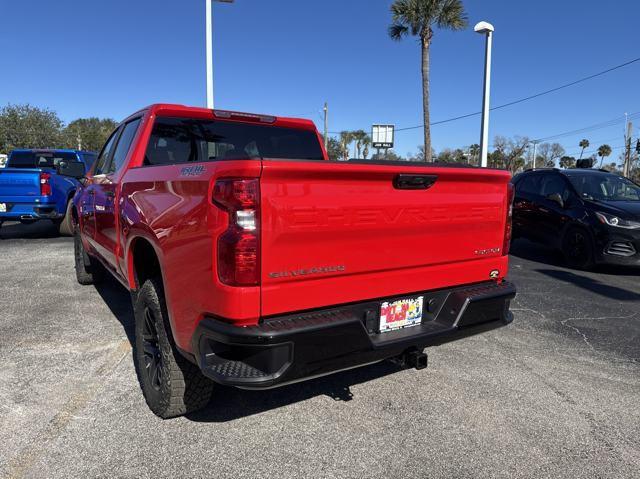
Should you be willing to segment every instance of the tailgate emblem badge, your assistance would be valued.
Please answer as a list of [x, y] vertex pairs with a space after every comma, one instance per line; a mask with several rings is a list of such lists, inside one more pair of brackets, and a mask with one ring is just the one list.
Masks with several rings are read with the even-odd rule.
[[475, 250], [474, 253], [477, 256], [484, 256], [488, 255], [497, 254], [501, 252], [501, 248], [497, 247], [498, 248], [481, 249]]
[[333, 273], [338, 272], [342, 272], [346, 270], [346, 267], [343, 265], [334, 266], [314, 267], [307, 269], [300, 269], [276, 272], [270, 272], [268, 276], [275, 279], [279, 278], [292, 277], [312, 275]]
[[198, 176], [205, 172], [205, 167], [202, 165], [197, 165], [193, 166], [183, 167], [180, 171], [180, 176]]

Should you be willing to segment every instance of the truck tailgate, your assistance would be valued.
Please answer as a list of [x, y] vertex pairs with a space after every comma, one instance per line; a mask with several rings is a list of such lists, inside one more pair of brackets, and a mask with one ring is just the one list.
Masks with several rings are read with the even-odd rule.
[[4, 168], [0, 170], [0, 198], [8, 202], [17, 202], [26, 199], [32, 198], [40, 195], [40, 169]]
[[372, 164], [264, 160], [261, 179], [262, 314], [266, 316], [286, 312], [483, 281], [506, 274], [507, 259], [502, 253], [506, 218], [508, 173], [504, 171], [469, 168], [418, 166], [403, 164]]

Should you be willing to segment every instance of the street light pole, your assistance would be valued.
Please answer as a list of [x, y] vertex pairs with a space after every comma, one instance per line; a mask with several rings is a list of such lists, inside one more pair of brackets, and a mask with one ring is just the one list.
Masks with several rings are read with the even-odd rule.
[[214, 93], [213, 70], [213, 21], [212, 14], [213, 10], [212, 6], [213, 0], [205, 0], [206, 6], [206, 63], [207, 85], [207, 108], [212, 109], [214, 108]]
[[486, 35], [485, 52], [485, 65], [484, 78], [483, 101], [481, 129], [480, 154], [481, 162], [481, 167], [487, 167], [488, 161], [488, 133], [489, 121], [490, 99], [491, 67], [492, 43], [492, 36], [495, 28], [490, 23], [482, 21], [477, 24], [474, 28], [475, 32]]
[[213, 2], [217, 1], [225, 3], [233, 3], [235, 0], [205, 0], [206, 8], [206, 62], [207, 84], [207, 108], [212, 109], [214, 108], [214, 87], [213, 64]]

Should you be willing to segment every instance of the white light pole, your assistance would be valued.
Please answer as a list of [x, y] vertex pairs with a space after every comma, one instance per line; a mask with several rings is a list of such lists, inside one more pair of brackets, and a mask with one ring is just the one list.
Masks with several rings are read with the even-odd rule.
[[488, 134], [490, 102], [490, 86], [491, 64], [492, 42], [492, 36], [495, 28], [490, 23], [482, 21], [473, 28], [476, 33], [486, 34], [485, 57], [484, 89], [483, 98], [482, 120], [481, 127], [481, 140], [480, 144], [481, 152], [481, 167], [487, 167], [488, 149]]
[[207, 108], [212, 109], [214, 108], [214, 89], [213, 66], [213, 2], [217, 1], [225, 3], [233, 3], [235, 0], [205, 0], [206, 6], [206, 61], [207, 83]]

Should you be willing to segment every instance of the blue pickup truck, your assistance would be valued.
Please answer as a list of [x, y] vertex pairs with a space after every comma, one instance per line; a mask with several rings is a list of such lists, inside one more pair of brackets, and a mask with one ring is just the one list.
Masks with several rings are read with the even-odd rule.
[[17, 221], [28, 223], [44, 219], [54, 221], [61, 235], [72, 235], [72, 223], [70, 214], [71, 202], [76, 190], [81, 173], [90, 169], [96, 158], [96, 153], [73, 150], [44, 150], [23, 149], [10, 152], [5, 169], [0, 167], [0, 225], [6, 221]]

